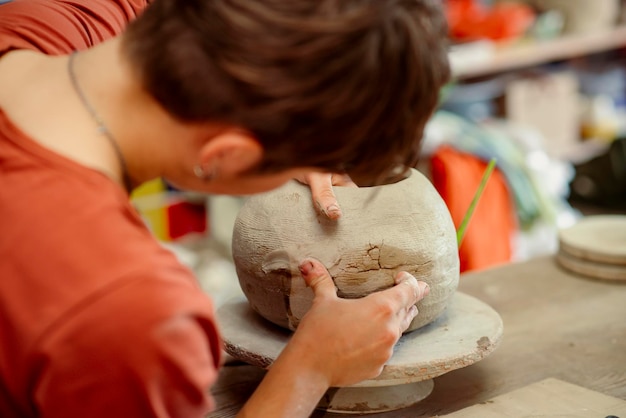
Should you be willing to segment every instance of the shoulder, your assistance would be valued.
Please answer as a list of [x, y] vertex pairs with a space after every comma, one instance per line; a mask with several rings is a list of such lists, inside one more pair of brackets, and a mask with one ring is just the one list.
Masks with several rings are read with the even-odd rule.
[[14, 0], [0, 4], [0, 55], [10, 49], [33, 49], [48, 54], [66, 54], [78, 49], [84, 49], [117, 35], [122, 32], [128, 22], [138, 16], [149, 3], [145, 0], [77, 0], [73, 1], [59, 0]]

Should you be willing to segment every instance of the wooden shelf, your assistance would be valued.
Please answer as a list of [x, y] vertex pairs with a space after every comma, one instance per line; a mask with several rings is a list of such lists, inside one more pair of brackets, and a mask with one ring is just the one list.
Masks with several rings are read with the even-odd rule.
[[626, 26], [620, 26], [603, 31], [586, 34], [564, 36], [554, 40], [530, 42], [521, 42], [513, 46], [498, 47], [488, 42], [459, 47], [451, 51], [450, 55], [454, 76], [459, 79], [475, 77], [513, 70], [610, 50], [626, 46]]

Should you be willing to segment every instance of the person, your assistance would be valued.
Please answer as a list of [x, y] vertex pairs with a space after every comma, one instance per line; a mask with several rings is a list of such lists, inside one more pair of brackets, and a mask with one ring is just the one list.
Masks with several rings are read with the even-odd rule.
[[[332, 183], [353, 180], [361, 186], [391, 179], [417, 160], [422, 129], [437, 103], [439, 89], [449, 76], [444, 20], [435, 0], [155, 0], [148, 5], [144, 0], [13, 0], [0, 6], [0, 341], [0, 416], [5, 417], [202, 417], [215, 406], [209, 390], [216, 380], [221, 358], [221, 345], [210, 297], [201, 291], [192, 274], [155, 240], [127, 199], [130, 189], [157, 176], [184, 190], [239, 195], [268, 191], [295, 177], [313, 182], [315, 198], [332, 218], [338, 215], [332, 195], [319, 196]], [[379, 375], [399, 337], [417, 313], [415, 303], [429, 293], [426, 284], [403, 272], [396, 273], [396, 286], [357, 300], [339, 299], [328, 271], [315, 259], [304, 259], [299, 266], [303, 277], [315, 293], [314, 304], [239, 415], [243, 417], [308, 417], [328, 387], [349, 385]]]

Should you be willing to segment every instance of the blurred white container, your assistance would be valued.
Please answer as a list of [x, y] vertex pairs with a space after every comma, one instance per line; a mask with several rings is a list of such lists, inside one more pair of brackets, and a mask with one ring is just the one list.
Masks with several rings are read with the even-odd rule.
[[562, 13], [565, 19], [565, 25], [564, 29], [565, 33], [584, 33], [592, 31], [606, 29], [615, 25], [619, 19], [621, 6], [620, 0], [527, 0], [525, 1], [543, 11], [552, 10], [556, 10]]

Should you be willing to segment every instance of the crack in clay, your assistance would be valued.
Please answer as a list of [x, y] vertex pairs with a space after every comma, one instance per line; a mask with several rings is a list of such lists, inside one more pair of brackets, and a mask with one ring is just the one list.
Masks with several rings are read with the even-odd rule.
[[360, 269], [355, 273], [363, 273], [374, 272], [385, 271], [389, 271], [389, 270], [393, 271], [393, 269], [382, 268], [380, 267], [374, 267], [376, 268], [364, 269]]
[[[372, 245], [370, 242], [370, 247], [367, 251], [367, 255], [369, 256], [371, 260], [377, 263], [378, 267], [378, 269], [382, 269], [383, 268], [380, 262], [380, 259], [381, 249], [384, 244], [384, 243], [380, 245], [380, 247], [377, 245]], [[370, 271], [369, 269], [365, 271]]]
[[376, 245], [370, 243], [362, 258], [356, 258], [346, 262], [342, 267], [341, 264], [341, 259], [334, 263], [333, 267], [339, 268], [343, 274], [356, 275], [366, 273], [384, 271], [389, 271], [408, 270], [416, 272], [428, 272], [432, 270], [434, 265], [431, 259], [426, 261], [408, 264], [403, 260], [398, 260], [391, 264], [390, 261], [395, 258], [395, 252], [392, 246], [390, 250], [383, 252], [382, 248], [384, 244]]
[[415, 264], [409, 265], [400, 263], [389, 267], [381, 267], [365, 268], [359, 267], [355, 264], [346, 265], [347, 268], [344, 268], [344, 272], [354, 275], [364, 273], [385, 271], [389, 271], [394, 272], [400, 269], [403, 271], [421, 271], [424, 266], [428, 266], [432, 264], [431, 262], [426, 262], [424, 263]]

